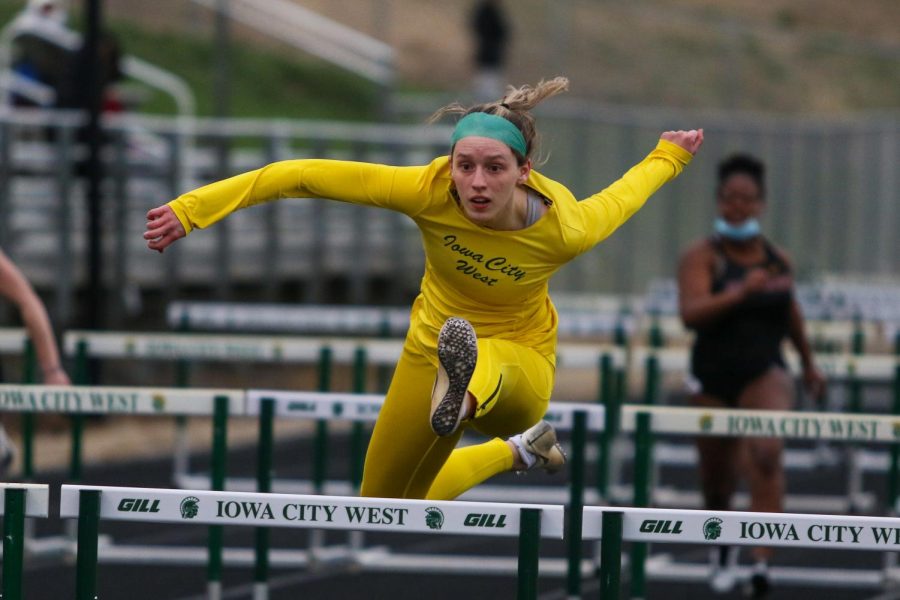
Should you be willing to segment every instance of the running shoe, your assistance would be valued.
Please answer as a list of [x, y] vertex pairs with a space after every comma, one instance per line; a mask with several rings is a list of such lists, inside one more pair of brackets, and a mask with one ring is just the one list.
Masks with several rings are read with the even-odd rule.
[[462, 318], [450, 317], [444, 324], [438, 336], [437, 350], [439, 362], [437, 375], [432, 394], [430, 421], [432, 430], [440, 437], [449, 436], [456, 431], [464, 417], [465, 401], [469, 384], [473, 374], [477, 359], [477, 339], [474, 330], [469, 322]]
[[710, 552], [710, 588], [715, 592], [721, 594], [727, 593], [733, 590], [738, 581], [737, 564], [738, 553], [736, 548], [729, 546], [723, 546], [718, 548], [713, 548]]
[[543, 469], [552, 474], [561, 469], [565, 464], [567, 460], [566, 454], [557, 440], [555, 429], [547, 422], [542, 420], [521, 434], [521, 440], [523, 448], [532, 455], [535, 460], [526, 470]]
[[745, 588], [745, 596], [751, 598], [757, 599], [764, 598], [768, 598], [771, 587], [767, 566], [761, 566], [757, 565], [752, 575], [748, 581]]
[[16, 452], [15, 446], [9, 438], [4, 428], [0, 425], [0, 478], [5, 478], [6, 475], [14, 460]]

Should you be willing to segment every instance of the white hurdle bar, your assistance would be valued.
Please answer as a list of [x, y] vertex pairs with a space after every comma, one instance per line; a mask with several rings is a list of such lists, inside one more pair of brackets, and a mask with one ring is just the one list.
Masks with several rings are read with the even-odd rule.
[[[417, 533], [424, 535], [468, 535], [519, 538], [518, 579], [518, 598], [536, 598], [540, 538], [563, 539], [564, 507], [529, 504], [506, 504], [297, 495], [64, 485], [61, 492], [60, 518], [78, 520], [77, 600], [94, 600], [96, 591], [96, 567], [101, 549], [97, 542], [100, 520], [208, 525], [219, 530], [223, 526], [239, 525], [260, 528], [288, 528]], [[353, 556], [354, 563], [361, 568], [442, 572], [459, 569], [451, 557], [406, 556], [401, 561], [396, 554], [389, 557], [386, 565], [378, 552]], [[221, 599], [221, 560], [216, 561], [215, 540], [210, 542], [210, 562], [207, 566], [207, 583], [210, 600]], [[467, 574], [510, 573], [508, 562], [499, 571], [477, 557], [468, 559]], [[267, 598], [267, 572], [257, 570], [254, 598]], [[170, 558], [179, 563], [176, 548]]]
[[[898, 373], [900, 369], [900, 356], [884, 354], [865, 354], [861, 355], [816, 353], [816, 362], [832, 383], [900, 384]], [[630, 372], [645, 370], [647, 380], [659, 379], [660, 375], [687, 375], [689, 368], [689, 350], [685, 348], [662, 348], [634, 347], [630, 354]], [[848, 487], [857, 490], [861, 489], [863, 472], [885, 473], [889, 470], [890, 461], [886, 452], [847, 447], [845, 451], [848, 463]], [[833, 451], [821, 443], [816, 449], [786, 449], [784, 466], [788, 469], [808, 469], [816, 466], [832, 464], [840, 459]], [[657, 465], [685, 466], [695, 464], [697, 459], [695, 448], [681, 444], [672, 444], [662, 443], [659, 448]], [[790, 352], [785, 355], [789, 366], [795, 373], [798, 369], [799, 360], [795, 353]], [[856, 507], [863, 510], [869, 510], [870, 504], [863, 493], [854, 497], [861, 501]], [[644, 398], [650, 405], [656, 401], [652, 398]], [[839, 510], [826, 506], [825, 510]]]
[[[897, 444], [900, 440], [900, 416], [863, 414], [818, 413], [810, 412], [727, 409], [630, 405], [622, 406], [621, 431], [641, 435], [638, 415], [645, 414], [648, 419], [648, 435], [665, 434], [685, 436], [771, 437], [796, 440], [830, 441], [851, 444], [865, 443], [882, 444]], [[874, 500], [858, 500], [863, 494], [861, 487], [851, 487], [846, 495], [828, 501], [818, 496], [805, 497], [789, 496], [784, 499], [789, 510], [802, 506], [817, 513], [826, 508], [845, 511], [862, 503], [871, 510]], [[699, 506], [699, 494], [677, 494], [668, 490], [660, 490], [654, 498], [647, 497], [648, 501], [666, 505]], [[638, 452], [635, 460], [651, 462], [653, 451], [649, 449], [643, 454]], [[889, 499], [890, 510], [898, 510], [897, 499]], [[650, 481], [642, 482], [636, 481], [636, 485], [653, 486]], [[652, 468], [648, 468], [648, 480], [652, 478]], [[896, 478], [898, 473], [889, 472], [889, 477]], [[850, 478], [851, 485], [857, 480]]]
[[[648, 508], [620, 508], [586, 507], [584, 513], [582, 534], [585, 539], [602, 539], [601, 577], [601, 597], [607, 600], [620, 598], [622, 540], [645, 545], [649, 543], [670, 543], [701, 544], [719, 547], [723, 545], [858, 550], [893, 552], [900, 550], [900, 522], [899, 518], [729, 511], [706, 511]], [[769, 570], [773, 584], [860, 588], [882, 588], [897, 577], [897, 573], [883, 570], [785, 567], [772, 566]], [[674, 562], [667, 557], [663, 560], [649, 560], [646, 565], [646, 578], [665, 581], [706, 582], [710, 576], [709, 563], [697, 564]], [[631, 561], [631, 598], [643, 597], [645, 580], [644, 565]], [[740, 577], [748, 580], [751, 571], [750, 567], [738, 569]]]

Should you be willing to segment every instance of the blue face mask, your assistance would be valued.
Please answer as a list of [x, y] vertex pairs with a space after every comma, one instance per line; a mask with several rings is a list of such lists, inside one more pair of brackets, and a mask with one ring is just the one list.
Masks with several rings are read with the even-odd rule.
[[731, 224], [721, 218], [716, 218], [714, 225], [714, 229], [716, 233], [726, 239], [734, 241], [746, 241], [760, 235], [761, 229], [758, 219], [754, 218], [748, 219], [737, 225]]

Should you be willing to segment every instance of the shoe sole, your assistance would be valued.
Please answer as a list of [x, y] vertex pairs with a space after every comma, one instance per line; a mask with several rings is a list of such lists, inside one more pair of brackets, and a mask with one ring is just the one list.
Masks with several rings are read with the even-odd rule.
[[477, 340], [474, 330], [468, 322], [459, 318], [450, 318], [444, 323], [438, 338], [438, 356], [440, 367], [432, 398], [441, 397], [440, 402], [431, 409], [431, 427], [436, 435], [443, 437], [454, 433], [462, 420], [462, 410], [469, 383], [473, 374], [477, 359]]

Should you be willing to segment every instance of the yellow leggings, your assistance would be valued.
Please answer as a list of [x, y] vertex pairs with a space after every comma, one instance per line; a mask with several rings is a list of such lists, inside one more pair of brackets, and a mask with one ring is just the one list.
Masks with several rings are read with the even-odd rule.
[[[546, 411], [553, 385], [554, 367], [548, 360], [535, 351], [506, 340], [479, 339], [477, 364], [469, 387], [478, 404], [474, 418], [467, 421], [451, 436], [437, 437], [429, 425], [431, 393], [437, 369], [407, 342], [395, 370], [389, 390], [375, 426], [366, 457], [361, 492], [362, 496], [379, 497], [449, 500], [493, 476], [511, 469], [513, 462], [512, 452], [503, 438], [522, 432], [539, 421]], [[482, 444], [454, 449], [467, 426], [494, 439]]]

